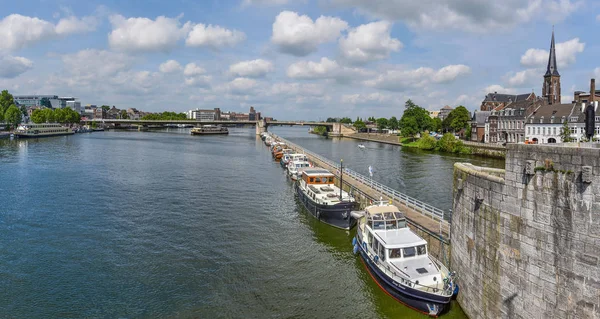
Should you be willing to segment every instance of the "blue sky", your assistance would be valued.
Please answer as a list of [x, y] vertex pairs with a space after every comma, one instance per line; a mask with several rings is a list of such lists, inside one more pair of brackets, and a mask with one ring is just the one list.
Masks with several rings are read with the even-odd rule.
[[561, 74], [563, 102], [571, 102], [573, 90], [588, 90], [590, 77], [600, 77], [600, 46], [596, 40], [600, 25], [600, 2], [588, 0], [506, 0], [502, 1], [472, 0], [333, 0], [121, 1], [12, 1], [5, 4], [0, 23], [0, 87], [14, 94], [52, 94], [78, 97], [83, 104], [108, 104], [123, 108], [134, 107], [148, 111], [182, 111], [199, 107], [246, 112], [250, 106], [278, 119], [316, 119], [330, 117], [401, 116], [407, 98], [430, 110], [463, 104], [470, 110], [476, 109], [487, 92], [540, 94], [553, 24], [556, 36], [558, 68]]

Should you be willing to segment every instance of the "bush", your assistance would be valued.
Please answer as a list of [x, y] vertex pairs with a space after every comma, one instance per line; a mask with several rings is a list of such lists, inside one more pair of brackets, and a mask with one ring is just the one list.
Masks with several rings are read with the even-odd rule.
[[437, 142], [435, 138], [427, 134], [421, 137], [417, 142], [417, 144], [418, 148], [428, 150], [432, 150], [436, 148], [437, 144]]
[[437, 145], [437, 149], [446, 152], [454, 152], [455, 146], [457, 142], [457, 141], [453, 134], [451, 133], [447, 133], [443, 135], [443, 137], [438, 141]]

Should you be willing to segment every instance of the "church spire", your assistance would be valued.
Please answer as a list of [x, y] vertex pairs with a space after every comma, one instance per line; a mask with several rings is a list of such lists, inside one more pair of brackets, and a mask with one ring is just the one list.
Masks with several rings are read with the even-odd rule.
[[554, 31], [554, 26], [553, 28], [551, 42], [549, 57], [547, 68], [547, 70], [545, 76], [560, 76], [557, 69], [556, 60], [555, 46]]

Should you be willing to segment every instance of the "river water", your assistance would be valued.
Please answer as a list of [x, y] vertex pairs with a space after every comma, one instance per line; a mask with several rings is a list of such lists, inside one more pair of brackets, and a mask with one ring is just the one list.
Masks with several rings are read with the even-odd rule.
[[[302, 210], [294, 197], [292, 185], [252, 129], [230, 129], [230, 136], [191, 136], [183, 129], [155, 132], [100, 132], [35, 140], [0, 140], [0, 318], [425, 318], [390, 298], [374, 283], [358, 258], [352, 254], [351, 239], [353, 234], [320, 224]], [[302, 128], [274, 128], [275, 132], [331, 159], [343, 157], [348, 166], [364, 173], [369, 164], [376, 168], [374, 178], [442, 208], [449, 208], [452, 163], [457, 160], [481, 163], [481, 159], [449, 157], [368, 143], [365, 153], [358, 153], [354, 140], [328, 140], [309, 134]], [[461, 309], [454, 303], [446, 318], [464, 318]]]

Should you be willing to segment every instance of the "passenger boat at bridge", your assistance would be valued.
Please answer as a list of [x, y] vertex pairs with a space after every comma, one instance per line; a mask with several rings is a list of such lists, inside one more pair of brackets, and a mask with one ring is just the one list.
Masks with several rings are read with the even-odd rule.
[[208, 135], [223, 134], [227, 134], [229, 133], [227, 128], [226, 127], [207, 125], [206, 125], [199, 127], [195, 127], [190, 130], [190, 134], [193, 135]]
[[70, 129], [72, 128], [65, 127], [58, 123], [44, 123], [36, 124], [31, 123], [27, 124], [22, 124], [18, 126], [14, 133], [15, 136], [22, 138], [32, 138], [45, 137], [67, 135], [71, 135], [75, 133]]
[[322, 168], [309, 168], [302, 171], [301, 179], [297, 182], [295, 188], [300, 201], [309, 212], [317, 219], [329, 225], [339, 228], [349, 230], [356, 224], [356, 220], [350, 216], [351, 211], [356, 208], [357, 204], [354, 198], [338, 187], [334, 185], [334, 174]]
[[378, 285], [394, 298], [412, 308], [431, 316], [437, 316], [446, 310], [457, 288], [454, 282], [454, 273], [450, 272], [443, 264], [428, 254], [427, 242], [407, 227], [407, 222], [405, 217], [396, 206], [383, 202], [366, 207], [365, 211], [352, 212], [353, 217], [358, 219], [357, 232], [356, 237], [352, 241], [354, 248], [354, 254], [359, 253], [367, 269]]

